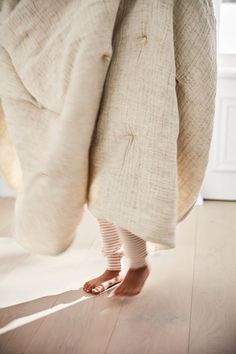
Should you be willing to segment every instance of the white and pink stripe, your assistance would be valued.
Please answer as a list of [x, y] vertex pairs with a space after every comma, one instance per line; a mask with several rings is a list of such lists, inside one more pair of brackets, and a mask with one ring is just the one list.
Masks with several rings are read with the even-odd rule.
[[147, 252], [146, 245], [146, 241], [133, 234], [127, 230], [107, 221], [108, 220], [102, 219], [98, 219], [98, 221], [103, 241], [102, 253], [107, 260], [107, 270], [121, 270], [122, 266], [122, 261], [124, 254], [128, 257], [130, 264], [130, 268], [139, 268], [147, 264], [146, 260]]

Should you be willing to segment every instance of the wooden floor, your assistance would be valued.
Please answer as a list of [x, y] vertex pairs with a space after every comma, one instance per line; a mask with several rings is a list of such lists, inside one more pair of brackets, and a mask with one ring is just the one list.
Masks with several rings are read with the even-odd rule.
[[[236, 202], [205, 201], [203, 206], [195, 206], [186, 219], [177, 226], [176, 249], [163, 250], [149, 256], [151, 273], [141, 294], [135, 298], [122, 300], [107, 297], [108, 292], [98, 296], [90, 296], [83, 292], [82, 287], [85, 281], [103, 272], [105, 265], [101, 252], [101, 240], [97, 223], [88, 211], [78, 229], [78, 236], [70, 249], [57, 257], [49, 257], [29, 254], [18, 245], [11, 236], [11, 227], [14, 199], [1, 198], [0, 206], [0, 354], [65, 354], [104, 354], [236, 354]], [[128, 264], [126, 259], [124, 267], [127, 271]]]

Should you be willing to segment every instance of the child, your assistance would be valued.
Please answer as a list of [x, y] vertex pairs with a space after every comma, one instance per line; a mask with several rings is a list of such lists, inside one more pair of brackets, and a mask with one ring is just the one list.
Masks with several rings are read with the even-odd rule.
[[[149, 266], [146, 259], [147, 256], [146, 241], [133, 234], [127, 230], [122, 228], [103, 219], [98, 219], [103, 242], [102, 254], [107, 258], [107, 268], [103, 274], [85, 283], [83, 289], [87, 292], [94, 294], [98, 294], [102, 292], [115, 284], [122, 283], [109, 295], [116, 296], [133, 296], [139, 294], [149, 274]], [[122, 269], [122, 261], [125, 254], [128, 256], [130, 263], [130, 267], [126, 275], [123, 280], [120, 273]]]

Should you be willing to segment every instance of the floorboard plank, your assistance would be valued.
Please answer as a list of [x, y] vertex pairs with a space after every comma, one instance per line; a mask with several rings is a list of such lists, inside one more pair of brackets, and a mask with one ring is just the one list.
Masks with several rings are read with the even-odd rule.
[[150, 258], [151, 273], [146, 286], [141, 295], [132, 301], [128, 300], [123, 304], [116, 328], [111, 339], [107, 352], [107, 354], [129, 354], [133, 353], [140, 354], [183, 354], [187, 353], [192, 289], [192, 279], [194, 259], [195, 237], [196, 224], [198, 208], [196, 207], [184, 222], [178, 225], [176, 240], [176, 248], [171, 250], [163, 250]]
[[[23, 353], [28, 354], [135, 354], [236, 354], [236, 307], [235, 303], [236, 293], [235, 267], [236, 263], [236, 202], [205, 201], [203, 206], [195, 206], [185, 220], [177, 226], [176, 248], [169, 250], [160, 250], [148, 257], [151, 272], [142, 293], [135, 298], [125, 299], [108, 298], [109, 291], [99, 296], [88, 295], [81, 289], [84, 282], [104, 272], [106, 264], [101, 252], [102, 242], [96, 220], [87, 209], [79, 227], [77, 237], [68, 252], [55, 258], [31, 255], [21, 249], [11, 237], [0, 237], [0, 327], [8, 330], [0, 336], [0, 353], [9, 354]], [[0, 215], [8, 215], [8, 222], [11, 221], [9, 209]], [[128, 267], [128, 262], [126, 258], [124, 274]], [[1, 200], [0, 209], [4, 208]]]
[[235, 274], [236, 264], [236, 202], [219, 202], [205, 201], [204, 208], [199, 208], [199, 220], [197, 234], [196, 263], [195, 266], [194, 283], [193, 300], [189, 354], [236, 354], [236, 278]]

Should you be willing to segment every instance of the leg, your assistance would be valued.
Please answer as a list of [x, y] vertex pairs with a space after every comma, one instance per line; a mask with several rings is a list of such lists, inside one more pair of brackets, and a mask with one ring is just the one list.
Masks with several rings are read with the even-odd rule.
[[122, 266], [123, 249], [118, 231], [115, 225], [103, 219], [98, 219], [100, 229], [102, 237], [103, 243], [102, 254], [106, 257], [107, 263], [107, 268], [104, 273], [100, 276], [89, 281], [85, 283], [83, 288], [87, 292], [91, 292], [94, 294], [98, 294], [105, 289], [117, 283], [121, 282], [121, 278], [120, 273]]
[[121, 239], [124, 246], [125, 253], [127, 256], [129, 260], [130, 264], [130, 268], [135, 269], [140, 268], [147, 265], [146, 257], [148, 255], [146, 247], [146, 241], [140, 238], [134, 234], [125, 229], [119, 227], [118, 229], [120, 236]]
[[130, 268], [121, 284], [119, 286], [113, 293], [112, 295], [125, 296], [132, 296], [138, 294], [141, 290], [150, 272], [146, 258], [148, 254], [146, 247], [146, 241], [133, 234], [127, 230], [119, 227], [119, 233], [124, 246], [124, 250], [129, 259], [130, 263]]
[[121, 267], [121, 262], [124, 254], [120, 236], [117, 229], [115, 225], [103, 219], [98, 219], [101, 233], [103, 241], [103, 245], [102, 252], [103, 256], [106, 257], [107, 261], [107, 269], [110, 270], [117, 270], [121, 271], [122, 265]]

